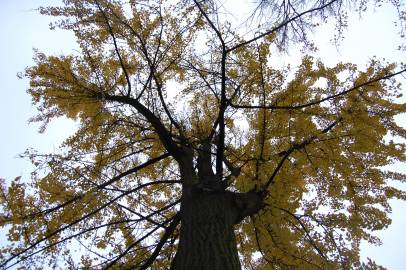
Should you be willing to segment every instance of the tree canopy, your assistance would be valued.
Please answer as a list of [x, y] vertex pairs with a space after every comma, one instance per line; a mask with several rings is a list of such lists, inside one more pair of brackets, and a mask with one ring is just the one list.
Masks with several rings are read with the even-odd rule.
[[[26, 69], [23, 75], [31, 80], [28, 92], [39, 111], [32, 121], [42, 123], [41, 132], [52, 119], [65, 116], [77, 122], [77, 131], [65, 140], [58, 152], [45, 154], [29, 149], [23, 155], [31, 160], [36, 168], [30, 181], [18, 177], [9, 184], [1, 181], [0, 222], [9, 240], [0, 250], [0, 269], [17, 265], [32, 269], [44, 267], [71, 269], [184, 269], [199, 260], [202, 265], [209, 261], [213, 268], [202, 266], [198, 269], [344, 269], [381, 269], [373, 261], [361, 262], [359, 254], [360, 242], [380, 243], [372, 233], [389, 226], [390, 198], [406, 200], [406, 193], [390, 185], [390, 181], [406, 181], [403, 173], [382, 170], [384, 166], [404, 160], [405, 145], [390, 138], [406, 138], [406, 133], [393, 118], [406, 111], [406, 105], [400, 103], [401, 85], [394, 79], [406, 71], [406, 65], [372, 58], [366, 68], [347, 62], [328, 66], [314, 56], [317, 51], [307, 33], [325, 21], [335, 20], [337, 42], [346, 26], [346, 11], [356, 8], [361, 14], [368, 4], [378, 5], [383, 1], [277, 1], [263, 0], [245, 4], [250, 16], [244, 19], [228, 13], [220, 1], [210, 0], [148, 1], [96, 0], [64, 0], [64, 7], [40, 7], [40, 13], [60, 18], [52, 27], [74, 31], [80, 50], [69, 55], [48, 55], [36, 49], [34, 58], [35, 65]], [[212, 244], [212, 236], [205, 236], [204, 225], [218, 237], [224, 233], [225, 242], [232, 241], [231, 247], [216, 246], [210, 251], [206, 246], [197, 252], [204, 253], [187, 261], [187, 249], [199, 250], [199, 237], [189, 230], [200, 232]], [[300, 66], [277, 66], [279, 53], [293, 46], [303, 46], [304, 50]], [[221, 256], [222, 249], [233, 254], [226, 268], [215, 255]], [[400, 1], [389, 1], [398, 9], [400, 24], [406, 17]], [[226, 229], [218, 229], [209, 219], [222, 220]]]

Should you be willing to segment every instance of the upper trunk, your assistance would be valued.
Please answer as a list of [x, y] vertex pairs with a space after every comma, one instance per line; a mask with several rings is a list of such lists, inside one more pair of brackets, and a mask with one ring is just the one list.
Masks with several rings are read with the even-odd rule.
[[259, 196], [254, 193], [248, 193], [242, 194], [223, 191], [224, 192], [210, 192], [194, 191], [192, 196], [183, 197], [181, 211], [181, 224], [180, 237], [177, 254], [172, 264], [172, 270], [241, 270], [238, 254], [234, 231], [234, 225], [240, 221], [246, 216], [257, 212], [262, 206]]

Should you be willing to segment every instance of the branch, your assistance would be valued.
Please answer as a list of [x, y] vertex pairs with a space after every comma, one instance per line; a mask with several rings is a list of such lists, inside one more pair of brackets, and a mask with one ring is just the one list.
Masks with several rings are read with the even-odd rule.
[[[215, 32], [220, 41], [221, 45], [222, 54], [221, 59], [221, 95], [219, 113], [218, 119], [219, 133], [219, 137], [217, 145], [216, 166], [216, 174], [219, 179], [223, 178], [222, 177], [223, 171], [224, 143], [225, 137], [225, 124], [224, 117], [225, 111], [227, 107], [226, 90], [225, 79], [226, 81], [226, 59], [228, 51], [225, 46], [225, 42], [220, 31], [215, 26], [201, 6], [197, 0], [194, 0], [194, 2], [202, 14], [208, 22], [210, 26]], [[217, 123], [214, 124], [217, 125]]]
[[221, 33], [210, 19], [207, 14], [203, 9], [197, 0], [193, 0], [196, 5], [197, 6], [199, 10], [208, 22], [210, 26], [215, 32], [220, 41], [223, 48], [225, 48], [225, 43]]
[[[8, 262], [20, 256], [28, 251], [33, 249], [43, 242], [52, 237], [77, 224], [81, 222], [94, 215], [103, 209], [114, 203], [114, 202], [127, 195], [147, 186], [155, 184], [168, 183], [179, 183], [179, 181], [161, 180], [163, 181], [155, 181], [146, 183], [138, 186], [125, 192], [105, 203], [91, 212], [72, 222], [67, 224], [68, 225], [63, 226], [44, 237], [38, 240], [32, 244], [25, 248], [14, 254], [9, 258], [0, 264], [0, 268], [6, 266]], [[20, 259], [17, 263], [23, 260], [24, 259]], [[12, 266], [7, 267], [8, 268]]]
[[[175, 143], [172, 139], [172, 137], [168, 130], [165, 127], [159, 118], [147, 108], [137, 100], [130, 97], [124, 96], [118, 96], [114, 95], [104, 94], [104, 99], [110, 101], [114, 101], [130, 105], [133, 107], [151, 123], [158, 135], [162, 143], [166, 149], [177, 161], [181, 161], [182, 151]], [[97, 92], [96, 95], [100, 95]]]
[[215, 91], [208, 81], [206, 79], [202, 72], [202, 71], [207, 72], [206, 70], [202, 70], [197, 68], [192, 62], [188, 62], [188, 63], [192, 69], [193, 69], [197, 72], [199, 76], [204, 82], [207, 88], [209, 88], [218, 101], [220, 101], [217, 94], [216, 95]]
[[[255, 179], [257, 183], [259, 179], [259, 177], [260, 164], [263, 160], [263, 157], [265, 144], [266, 136], [266, 124], [267, 120], [266, 115], [266, 109], [263, 109], [262, 122], [262, 131], [260, 135], [260, 148], [259, 159], [256, 160], [256, 166]], [[258, 59], [259, 58], [258, 60], [260, 64], [261, 86], [262, 94], [262, 101], [265, 106], [266, 99], [265, 88], [265, 82], [263, 64], [264, 60], [263, 62], [259, 48], [257, 44]]]
[[[114, 11], [115, 10], [110, 9], [110, 11], [115, 18], [117, 19], [133, 33], [139, 41], [141, 45], [141, 50], [149, 66], [150, 72], [146, 85], [153, 79], [154, 79], [158, 89], [158, 94], [164, 110], [172, 124], [181, 132], [182, 132], [181, 128], [177, 122], [173, 118], [164, 101], [162, 94], [162, 85], [157, 76], [156, 71], [156, 63], [158, 54], [162, 39], [163, 27], [162, 15], [160, 12], [159, 14], [161, 21], [161, 27], [159, 37], [159, 42], [154, 54], [152, 61], [149, 55], [147, 47], [145, 41], [140, 34], [135, 31], [133, 27], [126, 22], [121, 19]], [[142, 94], [146, 90], [145, 86], [141, 92], [136, 99], [138, 101]]]
[[219, 112], [219, 117], [218, 115], [219, 123], [218, 121], [219, 129], [219, 137], [217, 146], [216, 165], [216, 173], [219, 179], [222, 179], [223, 169], [224, 146], [225, 136], [225, 121], [224, 116], [227, 105], [225, 80], [226, 78], [226, 54], [225, 47], [223, 47], [222, 57], [221, 64], [221, 96]]
[[242, 166], [238, 167], [235, 167], [225, 156], [223, 160], [225, 164], [229, 170], [232, 176], [236, 178], [240, 175], [241, 170]]
[[[291, 252], [278, 244], [278, 242], [274, 236], [270, 227], [266, 228], [265, 228], [271, 238], [272, 241], [276, 248], [278, 249], [287, 255], [291, 256], [296, 259], [298, 259], [316, 267], [321, 270], [323, 270], [323, 268], [310, 260], [306, 259]], [[285, 269], [289, 268], [286, 264], [284, 268], [281, 269]], [[291, 264], [290, 266], [292, 266]]]
[[136, 172], [153, 164], [170, 156], [169, 153], [165, 153], [165, 154], [149, 160], [144, 163], [118, 175], [114, 177], [108, 181], [104, 182], [104, 183], [97, 186], [97, 189], [101, 189], [105, 187], [126, 176]]
[[98, 0], [95, 0], [95, 2], [99, 10], [102, 14], [105, 20], [107, 27], [108, 25], [108, 30], [113, 40], [115, 51], [119, 59], [120, 65], [125, 75], [128, 87], [127, 97], [128, 96], [129, 96], [131, 92], [131, 82], [126, 68], [125, 67], [123, 60], [119, 51], [115, 35], [114, 34], [113, 30], [110, 24], [106, 14], [99, 4]]
[[249, 44], [255, 41], [271, 34], [279, 30], [284, 27], [288, 24], [305, 15], [317, 11], [321, 10], [333, 4], [333, 3], [339, 1], [337, 0], [333, 0], [321, 6], [307, 10], [289, 19], [282, 22], [282, 23], [275, 27], [261, 34], [260, 35], [249, 40], [236, 45], [228, 49], [227, 48], [227, 53], [244, 46]]
[[[95, 189], [96, 190], [104, 189], [105, 187], [126, 176], [136, 172], [163, 159], [170, 156], [167, 152], [165, 154], [149, 160], [144, 163], [118, 175], [107, 181], [101, 184], [96, 186]], [[76, 202], [78, 200], [82, 199], [85, 195], [86, 194], [81, 194], [74, 197], [63, 203], [51, 208], [47, 209], [34, 213], [23, 216], [22, 219], [29, 219], [38, 216], [46, 215], [50, 213], [58, 210], [67, 206], [72, 203]], [[174, 183], [176, 182], [174, 181], [170, 181]]]
[[145, 216], [124, 205], [119, 203], [117, 203], [117, 205], [133, 214], [134, 214], [140, 218], [140, 220], [145, 220], [149, 222], [150, 223], [154, 224], [156, 226], [163, 227], [162, 225], [155, 221], [151, 218], [149, 216]]
[[181, 219], [181, 216], [179, 212], [174, 216], [174, 217], [171, 223], [166, 229], [164, 234], [156, 246], [155, 249], [151, 255], [148, 259], [139, 269], [142, 270], [148, 269], [156, 259], [167, 240], [172, 234], [175, 230]]
[[[111, 262], [105, 267], [102, 269], [109, 269], [114, 265], [123, 257], [134, 247], [142, 241], [144, 240], [157, 230], [161, 227], [159, 227], [157, 226], [149, 232], [139, 239], [127, 247], [125, 251], [118, 256]], [[176, 215], [171, 218], [165, 221], [162, 225], [164, 225], [172, 220], [174, 220], [178, 218], [178, 215], [180, 218], [180, 214], [178, 212]], [[172, 222], [169, 227], [174, 223]]]
[[66, 237], [41, 248], [30, 254], [23, 257], [25, 258], [18, 260], [14, 263], [6, 267], [5, 269], [8, 269], [25, 260], [43, 251], [66, 241], [84, 234], [90, 232], [94, 230], [97, 230], [104, 227], [115, 225], [123, 223], [133, 222], [137, 221], [141, 221], [143, 219], [135, 220], [129, 219], [126, 219], [122, 220], [114, 221], [107, 223], [103, 224], [83, 230], [75, 234]]
[[255, 225], [254, 227], [254, 228], [256, 243], [260, 253], [261, 253], [263, 259], [270, 265], [272, 265], [272, 262], [267, 258], [266, 254], [263, 250], [260, 244], [259, 238], [259, 234], [258, 229]]
[[[283, 155], [282, 159], [279, 162], [277, 166], [273, 172], [271, 176], [263, 188], [261, 194], [263, 197], [267, 194], [267, 190], [274, 180], [277, 174], [280, 170], [282, 167], [284, 163], [291, 153], [292, 153], [296, 150], [299, 150], [303, 148], [311, 143], [316, 139], [317, 139], [317, 135], [314, 135], [302, 141], [302, 142], [298, 144], [294, 143], [293, 144], [289, 149], [280, 153], [279, 154], [279, 155]], [[322, 130], [320, 134], [324, 134], [328, 132], [332, 129], [340, 122], [343, 120], [343, 117], [339, 117], [339, 118], [324, 129]]]
[[230, 99], [229, 101], [229, 105], [234, 108], [239, 109], [239, 108], [248, 109], [271, 109], [276, 110], [280, 109], [291, 110], [295, 110], [300, 109], [314, 105], [316, 105], [328, 100], [336, 98], [342, 96], [359, 88], [378, 82], [382, 80], [386, 80], [403, 73], [406, 72], [406, 68], [401, 70], [387, 75], [382, 77], [373, 79], [371, 80], [352, 87], [352, 88], [346, 90], [319, 100], [315, 100], [305, 104], [296, 105], [292, 106], [287, 106], [269, 105], [265, 106], [255, 105], [239, 105], [233, 104]]
[[[162, 93], [162, 86], [155, 74], [155, 72], [154, 71], [153, 76], [154, 80], [157, 85], [157, 89], [158, 95], [164, 110], [170, 121], [172, 125], [174, 125], [178, 130], [180, 134], [182, 134], [182, 130], [180, 126], [175, 120], [172, 116], [172, 115], [167, 106]], [[152, 67], [151, 68], [152, 70]]]
[[328, 261], [328, 259], [321, 250], [316, 244], [310, 234], [305, 225], [300, 219], [299, 217], [287, 210], [283, 208], [277, 207], [277, 208], [293, 217], [300, 225], [304, 231], [311, 245], [316, 249], [317, 253], [327, 261]]

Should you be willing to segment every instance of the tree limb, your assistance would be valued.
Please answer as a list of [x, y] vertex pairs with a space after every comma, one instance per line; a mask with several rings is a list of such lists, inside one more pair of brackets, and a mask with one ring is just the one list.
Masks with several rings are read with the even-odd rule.
[[142, 270], [148, 269], [152, 264], [155, 260], [159, 254], [159, 253], [169, 237], [170, 237], [175, 230], [181, 219], [181, 216], [179, 212], [173, 217], [173, 219], [171, 223], [165, 230], [165, 232], [156, 246], [155, 249], [151, 255], [147, 260], [139, 269]]
[[[297, 144], [295, 143], [287, 150], [280, 153], [279, 154], [284, 156], [282, 158], [277, 165], [277, 166], [273, 172], [269, 179], [262, 189], [262, 196], [266, 196], [268, 187], [272, 184], [277, 174], [280, 170], [282, 167], [284, 163], [291, 153], [292, 153], [296, 150], [299, 150], [311, 143], [319, 136], [315, 135], [314, 135], [310, 137]], [[324, 129], [322, 130], [320, 134], [324, 134], [328, 132], [332, 129], [340, 122], [343, 120], [343, 117], [339, 117], [339, 118]]]
[[[156, 226], [156, 227], [139, 239], [127, 247], [125, 251], [118, 256], [111, 262], [106, 266], [102, 269], [106, 269], [106, 270], [110, 268], [114, 265], [123, 257], [133, 248], [138, 244], [144, 240], [161, 227]], [[178, 215], [180, 219], [180, 215], [178, 212], [176, 215], [171, 218], [167, 220], [163, 223], [163, 225], [169, 222], [178, 218]], [[172, 225], [174, 222], [171, 223], [171, 224]]]
[[129, 75], [125, 66], [117, 44], [116, 38], [107, 16], [103, 9], [101, 7], [98, 1], [99, 0], [94, 0], [99, 10], [102, 14], [106, 24], [108, 28], [108, 31], [111, 36], [112, 37], [115, 50], [116, 53], [119, 59], [120, 65], [125, 75], [128, 87], [127, 97], [128, 96], [130, 96], [131, 90], [131, 83]]
[[133, 107], [151, 123], [158, 135], [161, 141], [168, 152], [178, 161], [180, 161], [182, 152], [181, 150], [172, 139], [171, 135], [160, 120], [151, 111], [138, 101], [130, 97], [105, 94], [104, 96], [105, 100], [119, 102], [125, 104], [131, 105]]
[[289, 106], [267, 105], [241, 105], [233, 104], [229, 99], [229, 105], [234, 108], [239, 109], [264, 109], [281, 110], [279, 109], [292, 110], [303, 109], [303, 108], [319, 104], [325, 101], [339, 97], [349, 93], [362, 87], [378, 82], [382, 80], [386, 80], [406, 72], [406, 68], [401, 70], [387, 75], [379, 78], [376, 78], [371, 80], [352, 87], [351, 88], [330, 96], [304, 104]]
[[147, 186], [155, 184], [166, 183], [175, 183], [178, 181], [167, 181], [163, 180], [161, 181], [155, 181], [146, 183], [138, 186], [125, 192], [114, 198], [105, 203], [91, 212], [77, 219], [72, 222], [65, 225], [48, 234], [47, 236], [40, 239], [35, 242], [27, 247], [14, 254], [10, 257], [2, 262], [0, 265], [0, 267], [5, 267], [12, 260], [35, 248], [40, 244], [47, 240], [49, 238], [56, 235], [69, 228], [81, 222], [94, 215], [103, 209], [114, 203], [114, 202], [127, 195]]
[[305, 15], [317, 11], [321, 10], [333, 4], [333, 3], [339, 1], [337, 0], [333, 0], [321, 6], [307, 10], [293, 17], [282, 22], [282, 23], [275, 27], [251, 39], [247, 41], [242, 42], [228, 49], [227, 48], [227, 53], [232, 51], [249, 44], [255, 41], [271, 34], [279, 30], [288, 24]]

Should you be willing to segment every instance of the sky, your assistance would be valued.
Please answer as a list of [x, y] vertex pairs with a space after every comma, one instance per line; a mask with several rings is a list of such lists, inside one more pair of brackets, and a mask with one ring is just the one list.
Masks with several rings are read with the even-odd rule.
[[[35, 116], [35, 110], [27, 93], [28, 81], [18, 79], [16, 75], [26, 67], [32, 65], [33, 47], [48, 54], [69, 54], [75, 49], [74, 39], [71, 33], [63, 31], [50, 31], [48, 26], [50, 19], [39, 14], [33, 9], [42, 5], [55, 4], [60, 1], [40, 0], [0, 0], [0, 48], [0, 123], [2, 127], [0, 134], [0, 177], [9, 180], [21, 175], [24, 181], [29, 181], [31, 167], [28, 161], [17, 158], [18, 154], [24, 152], [27, 148], [32, 147], [43, 152], [48, 152], [56, 150], [63, 139], [74, 131], [74, 125], [70, 120], [62, 119], [50, 124], [45, 134], [38, 134], [39, 124], [28, 124], [28, 118]], [[330, 27], [325, 27], [315, 34], [317, 43], [320, 50], [317, 54], [326, 64], [332, 65], [340, 61], [357, 63], [360, 67], [364, 67], [369, 59], [375, 55], [390, 61], [406, 61], [406, 53], [395, 50], [401, 41], [393, 24], [396, 18], [395, 10], [384, 7], [375, 11], [371, 10], [363, 16], [363, 21], [359, 21], [358, 15], [350, 16], [350, 24], [344, 40], [339, 47], [333, 47], [329, 41], [334, 30]], [[391, 270], [402, 270], [406, 264], [406, 257], [404, 253], [406, 238], [406, 202], [392, 200], [393, 213], [389, 216], [394, 220], [388, 230], [375, 234], [381, 237], [384, 245], [376, 247], [365, 244], [361, 244], [361, 253], [363, 257], [369, 256], [379, 263]], [[404, 115], [397, 119], [402, 126], [406, 127], [406, 116]], [[406, 173], [405, 165], [395, 164], [395, 169]], [[293, 50], [289, 58], [293, 61], [298, 58]], [[0, 237], [0, 241], [5, 238]]]

